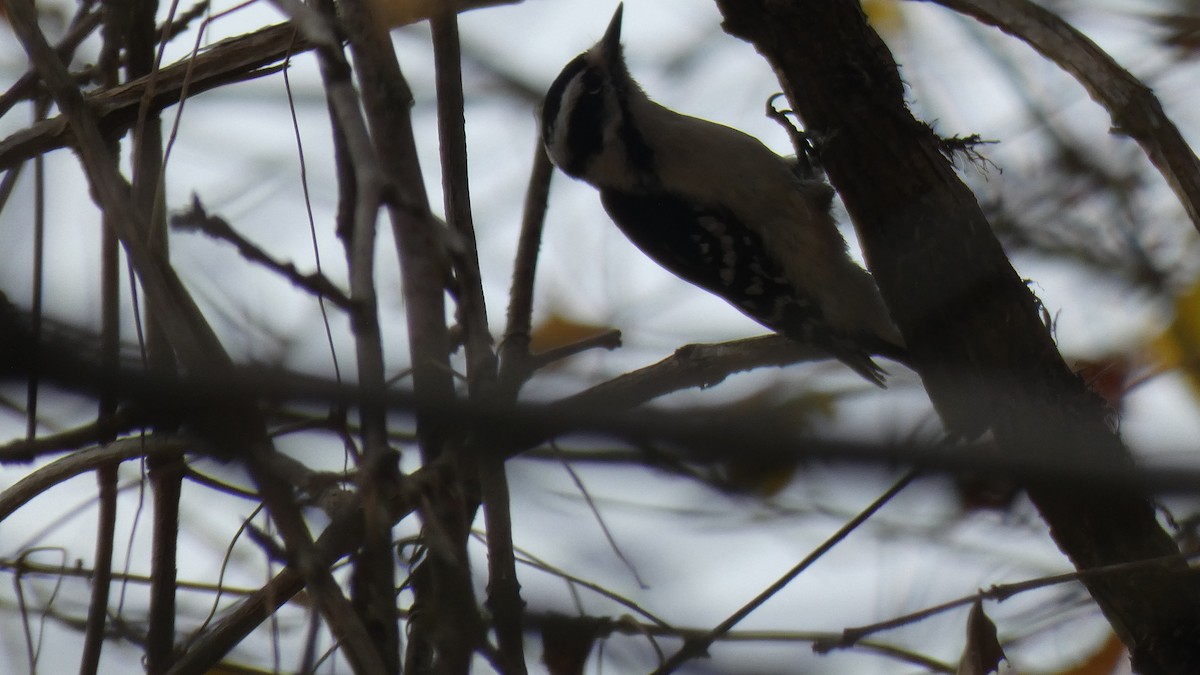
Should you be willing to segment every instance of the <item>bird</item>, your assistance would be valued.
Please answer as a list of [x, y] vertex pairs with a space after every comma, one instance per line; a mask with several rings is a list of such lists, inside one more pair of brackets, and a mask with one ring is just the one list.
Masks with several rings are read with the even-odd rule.
[[651, 100], [630, 74], [621, 43], [623, 4], [619, 4], [601, 40], [566, 64], [547, 91], [540, 110], [541, 140], [551, 161], [566, 174], [598, 188], [602, 205], [615, 224], [637, 248], [672, 274], [723, 299], [758, 323], [799, 343], [816, 345], [876, 385], [884, 386], [887, 373], [872, 357], [874, 353], [906, 364], [905, 345], [871, 275], [852, 260], [831, 211], [834, 189], [819, 177], [806, 176], [796, 161], [779, 155], [752, 136], [728, 126], [680, 113]]

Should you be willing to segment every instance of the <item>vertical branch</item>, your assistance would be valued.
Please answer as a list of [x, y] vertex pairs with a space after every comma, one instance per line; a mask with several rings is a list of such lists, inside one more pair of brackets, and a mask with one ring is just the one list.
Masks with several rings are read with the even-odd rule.
[[489, 333], [470, 200], [464, 102], [461, 72], [461, 52], [456, 14], [449, 13], [430, 18], [433, 41], [437, 87], [437, 103], [445, 212], [448, 225], [457, 236], [458, 245], [452, 252], [456, 283], [459, 325], [464, 333], [470, 394], [474, 397], [491, 386], [495, 378], [495, 358]]
[[[454, 395], [449, 359], [450, 340], [445, 318], [444, 289], [449, 280], [447, 237], [431, 214], [417, 153], [411, 118], [412, 94], [401, 72], [385, 26], [373, 19], [365, 0], [352, 0], [341, 5], [371, 138], [388, 191], [389, 208], [401, 271], [412, 360], [414, 390], [420, 401], [450, 400]], [[418, 430], [424, 459], [431, 460], [441, 454], [448, 433], [426, 414], [418, 414]]]
[[[84, 629], [83, 655], [79, 660], [79, 675], [96, 675], [104, 642], [104, 629], [108, 620], [108, 599], [113, 577], [113, 550], [116, 534], [116, 481], [119, 465], [113, 464], [96, 470], [96, 484], [100, 493], [96, 531], [96, 562], [92, 568], [91, 595], [88, 604], [88, 620]], [[103, 428], [115, 417], [118, 402], [118, 383], [116, 379], [121, 357], [121, 285], [120, 250], [115, 228], [106, 215], [101, 226], [100, 263], [100, 364], [102, 373], [101, 389], [98, 395], [97, 425]], [[101, 77], [108, 89], [119, 83], [118, 60], [115, 53], [119, 48], [119, 36], [104, 30], [100, 61]], [[116, 434], [108, 431], [102, 442], [112, 441]], [[115, 140], [110, 147], [114, 156], [119, 153]], [[109, 10], [101, 10], [100, 16], [109, 17]]]
[[[448, 12], [431, 18], [437, 85], [438, 115], [445, 209], [449, 226], [457, 235], [462, 248], [454, 254], [459, 321], [464, 334], [470, 396], [476, 400], [491, 396], [496, 379], [496, 360], [488, 325], [470, 205], [464, 98], [462, 86], [460, 41], [456, 14]], [[489, 577], [487, 605], [491, 610], [504, 672], [511, 674], [525, 673], [522, 619], [523, 605], [520, 595], [512, 541], [510, 503], [504, 457], [486, 450], [470, 459], [476, 467], [487, 533]], [[478, 442], [470, 448], [480, 450]]]
[[480, 482], [487, 538], [489, 576], [487, 605], [491, 612], [503, 672], [507, 675], [522, 675], [527, 672], [524, 655], [524, 627], [523, 612], [525, 604], [520, 595], [520, 585], [517, 577], [511, 521], [511, 505], [503, 455], [497, 452], [485, 452], [480, 464]]
[[[95, 558], [80, 670], [80, 675], [93, 675], [97, 672], [104, 641], [111, 585], [117, 502], [118, 463], [113, 463], [96, 470], [98, 490], [98, 519]], [[114, 225], [108, 221], [110, 216], [106, 213], [103, 218], [101, 237], [101, 329], [100, 340], [101, 390], [98, 395], [98, 426], [104, 428], [117, 412], [117, 376], [120, 354], [120, 286], [119, 243]], [[121, 35], [113, 23], [105, 23], [102, 47], [98, 65], [104, 85], [110, 89], [119, 83], [119, 55]], [[111, 22], [116, 14], [109, 8], [102, 8], [98, 14]], [[113, 140], [109, 147], [114, 157], [119, 153], [118, 141]], [[115, 438], [115, 433], [109, 432], [101, 440], [105, 442]]]
[[148, 458], [153, 498], [153, 547], [151, 563], [150, 597], [146, 651], [146, 670], [151, 675], [158, 675], [167, 671], [173, 661], [174, 651], [175, 605], [175, 588], [177, 572], [177, 546], [179, 530], [179, 504], [184, 467], [183, 456], [179, 454], [159, 459], [157, 453]]
[[80, 670], [80, 675], [93, 675], [97, 672], [104, 639], [112, 574], [112, 566], [117, 508], [117, 493], [118, 463], [112, 463], [97, 469], [96, 476], [99, 491], [95, 559], [93, 567], [91, 596], [89, 600]]
[[[93, 675], [97, 672], [104, 641], [111, 585], [117, 502], [118, 463], [113, 463], [97, 470], [98, 510], [97, 539], [91, 589], [79, 675]], [[120, 284], [119, 243], [114, 225], [108, 221], [110, 216], [106, 213], [102, 224], [101, 241], [101, 314], [100, 363], [103, 374], [98, 401], [98, 425], [104, 427], [117, 412], [117, 376], [120, 354]], [[106, 22], [98, 65], [105, 86], [111, 88], [119, 83], [118, 69], [121, 34]], [[108, 8], [100, 9], [100, 15], [111, 21], [115, 13]], [[117, 140], [109, 146], [114, 157], [118, 151]], [[102, 441], [112, 440], [116, 434], [108, 433]]]
[[509, 296], [507, 324], [500, 350], [501, 366], [499, 386], [509, 400], [514, 400], [529, 373], [534, 285], [553, 167], [539, 138], [535, 143], [535, 152], [524, 207], [524, 214], [515, 257]]
[[[532, 318], [534, 282], [553, 167], [539, 139], [535, 146], [534, 160], [526, 196], [523, 221], [514, 262], [506, 331], [501, 347], [501, 367], [496, 397], [502, 403], [514, 402], [530, 371], [530, 337]], [[510, 515], [510, 502], [504, 472], [504, 460], [495, 453], [486, 453], [481, 479], [485, 502], [485, 516], [490, 570], [489, 597], [488, 602], [493, 614], [501, 658], [512, 673], [526, 672], [523, 656], [523, 603], [516, 574]]]
[[102, 425], [116, 413], [118, 401], [118, 379], [120, 352], [120, 267], [119, 242], [112, 224], [106, 221], [103, 225], [101, 236], [101, 314], [100, 359], [103, 373], [102, 390], [98, 397], [98, 418]]
[[[169, 259], [168, 233], [163, 195], [165, 189], [161, 121], [158, 114], [147, 109], [148, 98], [153, 92], [149, 87], [139, 112], [138, 123], [133, 127], [131, 160], [132, 174], [132, 207], [142, 214], [145, 229], [143, 237], [151, 254], [165, 261]], [[157, 0], [126, 0], [126, 39], [125, 48], [127, 81], [151, 74], [155, 67], [155, 46], [157, 42], [155, 19], [158, 5]], [[160, 376], [169, 376], [174, 373], [175, 364], [169, 341], [154, 312], [147, 308], [145, 329], [148, 360], [152, 372]]]
[[[150, 674], [165, 672], [174, 658], [179, 508], [183, 475], [183, 459], [181, 455], [162, 457], [156, 455], [148, 459], [149, 472], [154, 498], [153, 551], [151, 561], [151, 592], [146, 651], [147, 669]], [[165, 262], [169, 260], [169, 253], [165, 212], [163, 203], [164, 175], [161, 122], [158, 114], [146, 112], [144, 104], [132, 133], [131, 154], [132, 181], [131, 200], [133, 209], [140, 214], [141, 235], [151, 256]], [[123, 28], [126, 79], [131, 80], [151, 74], [155, 66], [157, 0], [127, 0], [110, 9]], [[150, 372], [159, 377], [174, 377], [176, 366], [169, 339], [156, 311], [148, 307], [144, 313], [147, 357]]]
[[[115, 225], [108, 220], [113, 216], [106, 212], [102, 223], [100, 260], [101, 276], [100, 290], [101, 303], [100, 365], [103, 372], [102, 390], [98, 396], [98, 418], [102, 425], [117, 412], [118, 376], [120, 353], [120, 266], [119, 241]], [[105, 88], [117, 87], [119, 80], [118, 69], [119, 33], [109, 29], [111, 25], [107, 24], [103, 36], [104, 40], [98, 64]], [[114, 158], [119, 152], [119, 141], [113, 140], [109, 147]], [[102, 13], [107, 18], [115, 14], [109, 9], [102, 9]]]
[[[44, 157], [39, 154], [34, 160], [34, 232], [32, 281], [31, 324], [31, 336], [32, 354], [31, 373], [27, 383], [26, 422], [26, 438], [31, 441], [35, 436], [37, 429], [39, 376], [40, 371], [38, 352], [41, 341], [44, 261], [45, 211], [45, 176]], [[35, 106], [38, 118], [44, 117], [45, 105], [39, 101]]]
[[447, 451], [461, 446], [461, 430], [452, 430], [428, 416], [426, 405], [454, 397], [449, 364], [449, 334], [445, 319], [444, 290], [449, 280], [447, 237], [432, 217], [417, 155], [411, 120], [412, 94], [401, 72], [384, 23], [376, 20], [366, 0], [350, 0], [341, 4], [371, 135], [392, 199], [390, 212], [402, 275], [417, 408], [418, 437], [423, 458], [427, 463], [447, 454], [451, 460], [445, 488], [429, 495], [422, 512], [430, 555], [422, 564], [428, 573], [414, 575], [414, 611], [424, 612], [425, 622], [410, 624], [409, 661], [437, 666], [441, 673], [468, 673], [473, 650], [484, 640], [483, 625], [475, 602], [466, 547], [470, 523], [473, 471], [461, 465], [460, 453]]
[[[363, 544], [355, 555], [352, 579], [352, 605], [364, 629], [383, 673], [399, 673], [400, 634], [395, 599], [395, 560], [392, 544], [392, 522], [386, 506], [400, 479], [397, 453], [387, 444], [387, 421], [381, 395], [385, 388], [385, 366], [374, 279], [374, 260], [376, 245], [376, 222], [381, 203], [383, 177], [363, 119], [358, 112], [350, 79], [349, 67], [330, 31], [318, 43], [317, 53], [338, 154], [339, 196], [338, 233], [346, 250], [352, 299], [351, 322], [355, 338], [360, 396], [359, 405], [363, 451], [357, 479], [363, 514]], [[319, 30], [322, 14], [306, 14], [310, 30]], [[335, 16], [331, 3], [317, 6], [327, 20]], [[304, 12], [299, 5], [284, 8]]]
[[361, 175], [357, 185], [353, 231], [347, 244], [351, 297], [354, 304], [351, 315], [357, 355], [359, 388], [362, 393], [359, 404], [362, 432], [362, 463], [357, 474], [364, 520], [363, 546], [355, 558], [352, 599], [390, 674], [399, 672], [400, 638], [395, 598], [395, 561], [392, 544], [392, 524], [386, 504], [399, 481], [398, 455], [387, 443], [386, 410], [381, 402], [385, 384], [383, 352], [374, 282], [375, 227], [380, 204], [380, 182]]

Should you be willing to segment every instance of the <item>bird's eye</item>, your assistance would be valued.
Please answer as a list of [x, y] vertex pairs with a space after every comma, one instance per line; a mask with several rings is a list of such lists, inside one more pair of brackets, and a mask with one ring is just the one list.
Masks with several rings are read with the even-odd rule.
[[584, 71], [582, 78], [582, 85], [585, 93], [594, 95], [599, 93], [602, 88], [602, 78], [599, 72], [594, 69], [589, 69]]

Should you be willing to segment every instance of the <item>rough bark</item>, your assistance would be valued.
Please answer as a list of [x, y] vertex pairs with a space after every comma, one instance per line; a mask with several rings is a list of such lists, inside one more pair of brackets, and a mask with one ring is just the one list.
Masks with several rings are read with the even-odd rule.
[[[718, 0], [728, 32], [752, 42], [774, 67], [792, 104], [819, 146], [821, 160], [852, 217], [870, 267], [914, 357], [915, 365], [934, 404], [951, 434], [970, 437], [991, 429], [1004, 453], [1084, 453], [1088, 462], [1127, 467], [1131, 456], [1110, 425], [1109, 410], [1065, 364], [1044, 321], [1038, 301], [1011, 266], [971, 191], [959, 180], [932, 130], [912, 116], [905, 103], [905, 89], [890, 51], [865, 20], [858, 2], [847, 0]], [[1136, 669], [1150, 673], [1200, 672], [1200, 583], [1182, 558], [1173, 564], [1085, 580], [1085, 584], [1132, 654]], [[1100, 492], [1078, 485], [1031, 480], [1025, 484], [1057, 543], [1079, 569], [1169, 555], [1178, 549], [1157, 522], [1152, 501], [1133, 486]]]

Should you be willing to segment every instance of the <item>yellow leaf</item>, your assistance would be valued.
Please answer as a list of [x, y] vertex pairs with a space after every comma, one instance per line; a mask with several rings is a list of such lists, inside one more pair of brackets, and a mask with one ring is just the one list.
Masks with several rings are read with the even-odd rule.
[[1127, 658], [1125, 647], [1115, 634], [1110, 633], [1107, 639], [1089, 656], [1084, 660], [1064, 670], [1059, 671], [1053, 675], [1111, 675]]
[[867, 17], [869, 23], [874, 27], [876, 31], [885, 36], [900, 33], [904, 26], [903, 14], [900, 8], [900, 0], [862, 0], [862, 8]]
[[[736, 419], [754, 416], [768, 415], [782, 420], [786, 420], [798, 430], [803, 430], [814, 417], [831, 418], [839, 393], [824, 391], [806, 391], [779, 401], [777, 388], [768, 388], [722, 407], [720, 414]], [[774, 458], [766, 459], [749, 452], [746, 458], [731, 457], [718, 466], [718, 475], [723, 486], [737, 492], [769, 497], [776, 495], [791, 483], [801, 463], [798, 458]]]
[[1178, 369], [1183, 373], [1195, 393], [1200, 394], [1200, 283], [1196, 283], [1187, 292], [1176, 298], [1174, 305], [1175, 315], [1169, 328], [1151, 342], [1149, 350], [1158, 368], [1164, 371]]
[[779, 493], [790, 484], [798, 469], [798, 461], [759, 462], [745, 462], [729, 460], [720, 467], [722, 486], [738, 493], [754, 494], [763, 497], [771, 497]]
[[530, 349], [534, 354], [576, 343], [582, 340], [611, 330], [611, 328], [578, 321], [558, 313], [554, 312], [531, 330], [531, 340]]

